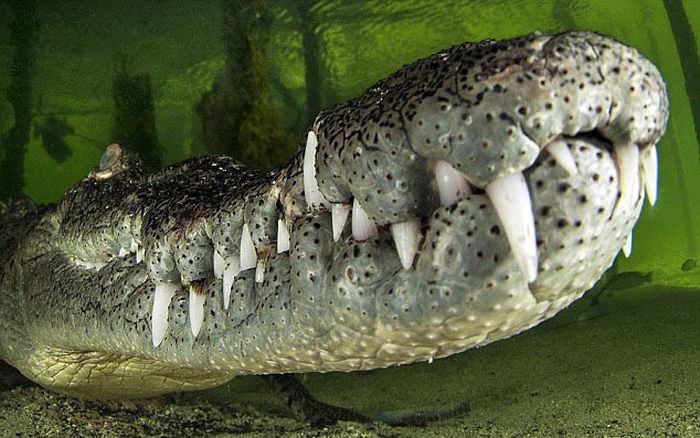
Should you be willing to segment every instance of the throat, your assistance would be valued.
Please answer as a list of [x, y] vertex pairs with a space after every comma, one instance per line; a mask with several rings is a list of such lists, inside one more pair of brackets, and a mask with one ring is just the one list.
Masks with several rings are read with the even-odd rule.
[[45, 347], [33, 351], [33, 357], [24, 363], [31, 367], [19, 369], [25, 376], [47, 388], [70, 396], [87, 399], [128, 399], [154, 397], [162, 394], [193, 391], [211, 388], [223, 384], [236, 376], [231, 372], [195, 369], [184, 366], [178, 366], [160, 361], [141, 357], [131, 357], [119, 354], [94, 351], [90, 352], [73, 352]]

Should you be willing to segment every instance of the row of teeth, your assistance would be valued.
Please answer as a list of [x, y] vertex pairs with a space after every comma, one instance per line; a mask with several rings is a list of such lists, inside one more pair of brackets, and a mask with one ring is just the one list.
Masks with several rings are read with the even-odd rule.
[[[534, 222], [530, 197], [526, 182], [522, 172], [516, 172], [495, 180], [484, 187], [502, 223], [510, 245], [519, 265], [529, 282], [535, 281], [537, 274], [537, 257]], [[352, 235], [355, 240], [361, 241], [377, 236], [378, 232], [377, 226], [364, 210], [356, 198], [351, 205], [342, 203], [332, 203], [326, 200], [319, 188], [315, 173], [315, 159], [318, 142], [315, 134], [312, 130], [308, 135], [304, 160], [304, 186], [307, 202], [311, 208], [331, 207], [333, 235], [336, 242], [340, 237], [350, 213], [352, 211]], [[636, 143], [624, 143], [615, 146], [615, 158], [619, 174], [619, 190], [621, 195], [616, 208], [630, 211], [633, 207], [639, 192], [640, 166], [647, 196], [651, 207], [655, 204], [657, 196], [657, 185], [658, 163], [656, 146], [646, 147], [641, 155]], [[441, 205], [449, 207], [472, 193], [472, 189], [465, 176], [446, 161], [438, 160], [433, 163], [433, 171]], [[420, 218], [413, 218], [389, 225], [403, 269], [410, 269], [418, 249], [420, 237]], [[559, 139], [548, 144], [545, 149], [570, 176], [578, 172], [575, 160], [566, 142]], [[631, 252], [632, 238], [631, 233], [623, 249], [628, 257]]]
[[[507, 238], [517, 262], [528, 281], [532, 282], [537, 278], [538, 264], [534, 221], [529, 191], [522, 172], [518, 172], [493, 180], [484, 189], [501, 221]], [[318, 142], [315, 134], [312, 130], [307, 137], [303, 168], [305, 197], [310, 209], [326, 208], [331, 211], [333, 239], [338, 242], [350, 216], [353, 239], [363, 241], [377, 236], [380, 229], [355, 198], [351, 204], [328, 202], [320, 191], [315, 172], [315, 159]], [[619, 189], [621, 194], [616, 208], [632, 209], [639, 191], [640, 167], [649, 202], [654, 205], [657, 192], [657, 155], [655, 146], [646, 148], [641, 155], [635, 143], [615, 145], [615, 157], [619, 173]], [[264, 262], [258, 259], [248, 224], [244, 224], [240, 235], [240, 254], [225, 258], [214, 249], [214, 273], [216, 278], [222, 280], [224, 309], [228, 309], [233, 282], [240, 272], [256, 268], [255, 281], [261, 283], [264, 279]], [[447, 162], [439, 160], [432, 164], [440, 201], [443, 206], [450, 206], [472, 193], [471, 187], [463, 175]], [[403, 269], [407, 270], [412, 267], [422, 235], [420, 230], [421, 218], [412, 218], [389, 225]], [[155, 348], [161, 344], [167, 331], [169, 306], [173, 296], [181, 289], [178, 283], [156, 282], [152, 316], [152, 341]], [[545, 147], [561, 168], [570, 174], [578, 173], [576, 163], [566, 143], [562, 140], [556, 140]], [[190, 287], [189, 300], [190, 325], [193, 338], [199, 334], [203, 322], [205, 295], [196, 292]], [[277, 254], [287, 252], [291, 246], [288, 225], [284, 219], [278, 219]], [[135, 252], [138, 263], [144, 259], [143, 247], [132, 242], [130, 250], [120, 249], [120, 256]], [[631, 233], [623, 249], [627, 257], [631, 251], [632, 238]]]

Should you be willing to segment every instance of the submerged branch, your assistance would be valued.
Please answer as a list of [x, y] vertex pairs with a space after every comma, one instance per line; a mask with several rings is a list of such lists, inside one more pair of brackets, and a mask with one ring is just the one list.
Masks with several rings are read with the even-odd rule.
[[684, 8], [682, 0], [663, 0], [671, 26], [682, 67], [685, 80], [685, 85], [686, 93], [688, 97], [694, 121], [696, 138], [699, 149], [699, 160], [700, 158], [700, 83], [697, 79], [700, 75], [700, 61], [698, 57], [698, 48], [696, 43], [696, 39]]

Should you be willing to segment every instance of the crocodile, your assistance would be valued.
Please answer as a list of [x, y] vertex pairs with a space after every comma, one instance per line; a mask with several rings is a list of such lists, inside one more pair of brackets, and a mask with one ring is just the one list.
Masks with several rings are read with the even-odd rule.
[[565, 32], [459, 44], [407, 65], [374, 85], [357, 98], [319, 112], [289, 164], [273, 171], [251, 170], [227, 156], [199, 156], [157, 171], [147, 170], [136, 155], [118, 144], [108, 146], [99, 164], [55, 205], [35, 206], [26, 201], [7, 204], [0, 223], [0, 357], [36, 383], [55, 391], [83, 398], [134, 398], [214, 387], [238, 375], [367, 370], [441, 358], [517, 334], [549, 318], [581, 296], [605, 272], [620, 251], [631, 251], [632, 230], [646, 198], [653, 206], [657, 193], [657, 143], [665, 130], [669, 107], [665, 83], [655, 66], [635, 50], [609, 37], [590, 32]]

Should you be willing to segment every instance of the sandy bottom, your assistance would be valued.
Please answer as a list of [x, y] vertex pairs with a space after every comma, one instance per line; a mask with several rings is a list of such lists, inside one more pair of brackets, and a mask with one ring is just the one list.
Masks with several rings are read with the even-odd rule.
[[[124, 403], [85, 402], [53, 394], [36, 387], [20, 386], [0, 393], [0, 436], [222, 436], [259, 437], [278, 436], [321, 437], [478, 437], [621, 436], [700, 436], [700, 290], [648, 287], [605, 293], [595, 306], [586, 297], [550, 321], [511, 339], [435, 362], [363, 373], [302, 375], [306, 387], [321, 400], [375, 416], [434, 415], [468, 403], [470, 412], [433, 422], [423, 427], [391, 427], [384, 424], [343, 423], [319, 430], [291, 418], [283, 402], [268, 390], [266, 384], [256, 377], [239, 378], [218, 389], [174, 398]], [[0, 382], [12, 387], [10, 374]]]

